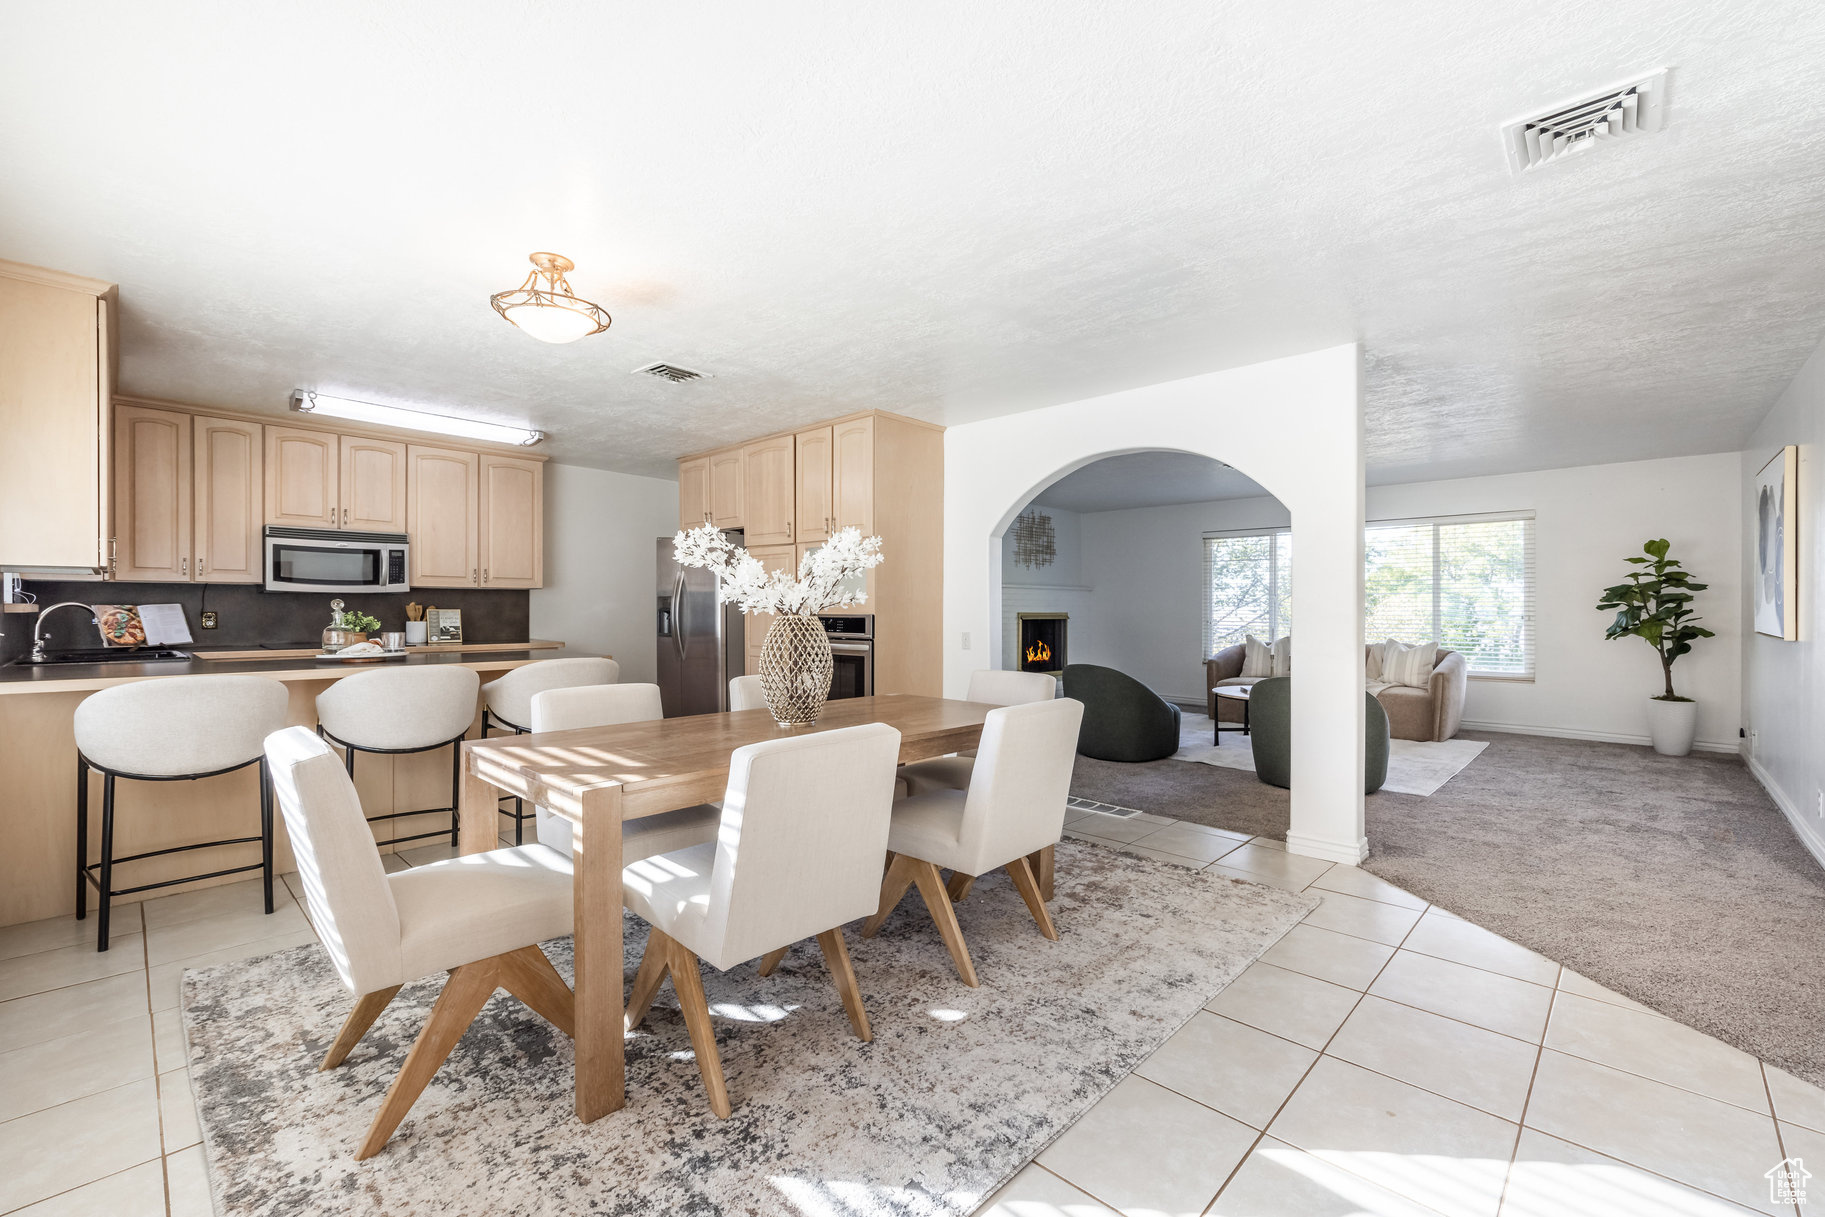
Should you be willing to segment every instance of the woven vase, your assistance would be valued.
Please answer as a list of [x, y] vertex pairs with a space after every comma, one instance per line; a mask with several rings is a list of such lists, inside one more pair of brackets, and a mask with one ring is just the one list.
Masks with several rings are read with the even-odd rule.
[[781, 615], [772, 623], [762, 644], [758, 664], [765, 702], [776, 720], [783, 725], [806, 725], [816, 723], [828, 697], [833, 671], [832, 651], [823, 624], [817, 617], [804, 615]]

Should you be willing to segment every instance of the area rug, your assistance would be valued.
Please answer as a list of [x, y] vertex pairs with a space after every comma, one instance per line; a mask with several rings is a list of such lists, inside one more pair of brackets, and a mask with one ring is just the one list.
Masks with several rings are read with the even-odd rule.
[[[1429, 797], [1464, 769], [1488, 746], [1486, 741], [1458, 738], [1442, 741], [1391, 740], [1387, 777], [1380, 790]], [[1215, 747], [1206, 742], [1184, 746], [1171, 758], [1254, 773], [1255, 767], [1251, 736], [1226, 733], [1230, 736], [1224, 744]]]
[[[1021, 1167], [1315, 906], [1316, 900], [1068, 841], [1057, 847], [1057, 943], [1041, 938], [1013, 887], [1000, 875], [981, 881], [958, 911], [983, 985], [961, 984], [921, 903], [907, 900], [874, 940], [849, 939], [876, 1038], [868, 1045], [854, 1039], [814, 944], [800, 944], [774, 976], [760, 979], [752, 964], [704, 976], [735, 1113], [724, 1122], [710, 1114], [669, 985], [642, 1031], [628, 1038], [628, 1106], [588, 1126], [572, 1116], [572, 1043], [503, 993], [491, 1000], [381, 1155], [363, 1164], [350, 1157], [437, 993], [436, 981], [407, 986], [339, 1070], [315, 1069], [351, 1003], [316, 945], [185, 975], [184, 1012], [190, 1068], [218, 1214], [249, 1214], [771, 1214], [962, 1217]], [[626, 966], [630, 980], [645, 932], [630, 918]], [[546, 944], [559, 971], [570, 973], [569, 941]]]

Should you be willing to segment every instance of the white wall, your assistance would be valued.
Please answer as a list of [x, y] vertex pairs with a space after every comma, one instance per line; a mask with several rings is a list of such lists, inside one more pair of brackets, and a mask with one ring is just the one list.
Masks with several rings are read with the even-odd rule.
[[530, 592], [530, 628], [534, 637], [558, 640], [583, 653], [613, 655], [620, 664], [623, 682], [652, 682], [656, 676], [655, 625], [656, 538], [673, 535], [678, 526], [678, 487], [676, 482], [551, 463], [545, 468], [545, 587]]
[[[1660, 668], [1648, 645], [1635, 639], [1608, 641], [1602, 636], [1611, 615], [1595, 610], [1599, 592], [1627, 574], [1625, 559], [1651, 537], [1668, 537], [1681, 561], [1710, 586], [1695, 605], [1718, 637], [1702, 641], [1674, 666], [1676, 688], [1700, 700], [1699, 741], [1712, 749], [1736, 751], [1741, 699], [1741, 478], [1738, 454], [1733, 453], [1369, 488], [1366, 495], [1369, 520], [1526, 510], [1536, 513], [1536, 678], [1531, 682], [1472, 679], [1468, 693], [1465, 726], [1645, 744], [1645, 699], [1660, 690]], [[1084, 579], [1095, 588], [1096, 616], [1112, 625], [1100, 633], [1099, 661], [1125, 670], [1174, 700], [1203, 705], [1201, 539], [1205, 532], [1287, 525], [1290, 515], [1272, 499], [1252, 499], [1086, 514], [1082, 517]], [[1302, 595], [1295, 576], [1294, 628], [1304, 639]]]
[[[1825, 444], [1825, 345], [1820, 344], [1753, 434], [1740, 464], [1743, 571], [1743, 641], [1745, 726], [1750, 733], [1749, 765], [1815, 855], [1825, 862], [1825, 819], [1819, 816], [1820, 789], [1825, 788], [1825, 748], [1820, 745], [1820, 728], [1825, 725], [1825, 647], [1821, 647], [1821, 618], [1825, 603], [1825, 515], [1816, 479], [1821, 442]], [[1786, 444], [1799, 444], [1798, 497], [1798, 641], [1789, 642], [1753, 633], [1747, 583], [1753, 562], [1755, 515], [1751, 498], [1756, 472]]]
[[[1290, 851], [1354, 863], [1367, 856], [1363, 825], [1363, 703], [1361, 695], [1363, 470], [1359, 348], [1352, 345], [949, 428], [945, 436], [945, 687], [951, 696], [963, 696], [971, 669], [992, 665], [1000, 652], [1003, 532], [1022, 508], [1047, 485], [1102, 456], [1145, 450], [1187, 451], [1228, 461], [1285, 502], [1301, 529], [1294, 570], [1296, 585], [1310, 590], [1312, 636], [1295, 671]], [[1276, 426], [1263, 428], [1258, 419], [1272, 416]]]

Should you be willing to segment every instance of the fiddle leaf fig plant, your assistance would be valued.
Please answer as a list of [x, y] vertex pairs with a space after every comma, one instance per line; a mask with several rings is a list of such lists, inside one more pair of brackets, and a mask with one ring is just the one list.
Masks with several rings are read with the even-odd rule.
[[1628, 574], [1627, 581], [1605, 589], [1596, 609], [1617, 613], [1604, 635], [1608, 640], [1637, 636], [1655, 648], [1663, 669], [1665, 691], [1653, 700], [1680, 702], [1692, 700], [1675, 694], [1672, 676], [1673, 661], [1691, 651], [1693, 640], [1715, 636], [1712, 631], [1697, 624], [1699, 620], [1692, 607], [1694, 593], [1707, 589], [1707, 584], [1696, 582], [1677, 559], [1669, 557], [1670, 543], [1665, 538], [1645, 542], [1642, 556], [1631, 556], [1625, 560], [1638, 568]]

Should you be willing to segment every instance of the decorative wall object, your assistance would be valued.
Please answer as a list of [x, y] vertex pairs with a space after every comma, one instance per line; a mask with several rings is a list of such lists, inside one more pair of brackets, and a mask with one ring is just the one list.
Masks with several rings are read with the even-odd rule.
[[1056, 537], [1052, 518], [1035, 508], [1028, 507], [1014, 522], [1014, 552], [1016, 560], [1020, 565], [1033, 569], [1051, 565], [1056, 558]]
[[1753, 620], [1755, 632], [1790, 641], [1798, 639], [1797, 588], [1797, 446], [1788, 445], [1761, 468], [1756, 477], [1754, 578], [1752, 590]]

